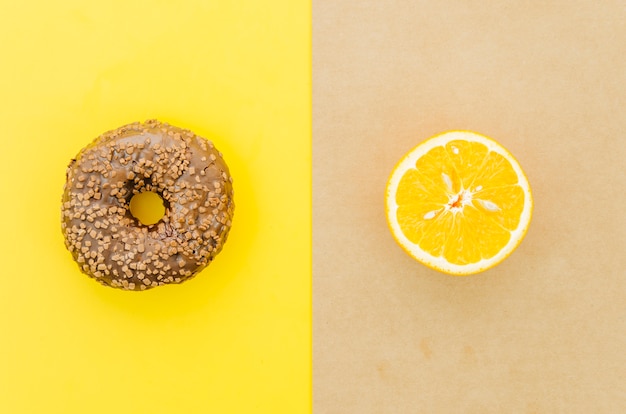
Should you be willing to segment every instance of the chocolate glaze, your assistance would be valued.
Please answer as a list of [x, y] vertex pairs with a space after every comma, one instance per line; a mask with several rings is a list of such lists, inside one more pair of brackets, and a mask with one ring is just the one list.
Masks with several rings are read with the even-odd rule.
[[[221, 250], [229, 232], [234, 211], [232, 179], [221, 154], [212, 143], [190, 131], [152, 120], [141, 123], [133, 123], [105, 133], [81, 151], [67, 168], [62, 205], [62, 228], [66, 245], [82, 271], [102, 284], [126, 290], [141, 290], [172, 283], [180, 283], [191, 278], [208, 265]], [[143, 225], [130, 213], [130, 201], [133, 195], [151, 190], [161, 196], [165, 205], [165, 215], [157, 224]]]

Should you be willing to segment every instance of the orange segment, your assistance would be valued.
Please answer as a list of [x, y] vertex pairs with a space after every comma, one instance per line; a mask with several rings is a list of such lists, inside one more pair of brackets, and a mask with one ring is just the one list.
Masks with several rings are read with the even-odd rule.
[[477, 192], [474, 196], [473, 205], [483, 213], [487, 217], [506, 229], [511, 231], [518, 227], [520, 218], [524, 207], [524, 190], [518, 185], [498, 187], [487, 189]]
[[426, 203], [444, 203], [448, 201], [447, 193], [441, 185], [434, 184], [428, 176], [420, 173], [415, 169], [410, 169], [402, 177], [399, 186], [399, 190], [396, 195], [396, 200], [399, 205]]
[[[475, 253], [472, 256], [464, 255], [467, 259], [467, 263], [473, 263], [483, 259], [488, 259], [496, 255], [502, 246], [506, 245], [510, 238], [510, 232], [491, 219], [490, 215], [472, 206], [468, 206], [464, 209], [461, 221], [464, 233], [461, 239], [463, 247], [470, 245], [469, 249]], [[453, 261], [454, 257], [451, 255], [447, 255], [448, 259]]]
[[445, 145], [446, 150], [452, 162], [455, 169], [462, 178], [464, 188], [469, 188], [484, 162], [488, 154], [488, 150], [486, 146], [477, 142], [458, 140], [454, 140]]
[[445, 148], [441, 147], [434, 148], [415, 162], [415, 167], [421, 176], [424, 177], [424, 183], [430, 191], [436, 192], [447, 191], [458, 191], [460, 187], [461, 183], [453, 164], [447, 154]]
[[394, 169], [387, 186], [386, 202], [388, 223], [396, 240], [412, 256], [424, 264], [450, 274], [471, 274], [494, 266], [510, 254], [521, 241], [529, 225], [532, 208], [532, 201], [529, 184], [517, 161], [502, 147], [493, 140], [471, 132], [455, 131], [437, 136], [423, 143], [407, 154]]
[[509, 161], [501, 154], [490, 152], [481, 169], [477, 171], [474, 180], [474, 185], [481, 185], [485, 188], [516, 184], [518, 181], [518, 177]]

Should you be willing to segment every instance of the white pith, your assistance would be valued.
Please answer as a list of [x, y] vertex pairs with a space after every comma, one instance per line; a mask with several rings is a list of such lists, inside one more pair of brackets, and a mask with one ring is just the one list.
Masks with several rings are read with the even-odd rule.
[[[506, 258], [517, 246], [521, 241], [529, 225], [532, 209], [532, 198], [528, 181], [520, 166], [510, 153], [494, 141], [481, 135], [466, 131], [452, 131], [434, 137], [417, 146], [400, 161], [389, 180], [386, 193], [388, 221], [396, 240], [406, 249], [409, 254], [419, 261], [431, 267], [447, 273], [460, 275], [476, 273], [491, 267]], [[518, 184], [522, 189], [525, 195], [524, 204], [518, 227], [512, 231], [510, 241], [494, 256], [474, 263], [463, 265], [452, 264], [442, 256], [434, 256], [423, 250], [404, 235], [397, 221], [397, 211], [398, 207], [395, 197], [399, 183], [402, 177], [408, 169], [415, 168], [416, 161], [429, 151], [436, 147], [445, 146], [449, 141], [461, 140], [478, 142], [486, 146], [489, 150], [500, 154], [509, 161], [519, 180]], [[462, 213], [463, 208], [475, 199], [487, 210], [495, 211], [500, 208], [494, 203], [488, 200], [478, 200], [473, 197], [475, 192], [482, 190], [480, 183], [476, 183], [476, 188], [462, 189], [457, 194], [451, 194], [449, 202], [439, 210], [432, 211], [425, 214], [424, 219], [432, 219], [442, 212]], [[451, 191], [451, 180], [443, 174], [442, 178]], [[452, 206], [458, 197], [461, 193], [461, 206]], [[456, 154], [459, 150], [455, 147], [451, 150]]]

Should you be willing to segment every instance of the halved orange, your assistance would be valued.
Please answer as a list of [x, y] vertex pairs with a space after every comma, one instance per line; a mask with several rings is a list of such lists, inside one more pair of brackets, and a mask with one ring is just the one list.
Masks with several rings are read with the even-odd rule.
[[508, 151], [495, 141], [479, 134], [467, 131], [450, 131], [426, 140], [408, 153], [395, 167], [389, 179], [386, 190], [386, 209], [388, 224], [395, 239], [406, 252], [420, 262], [432, 268], [449, 274], [466, 275], [477, 273], [495, 266], [511, 254], [520, 243], [527, 231], [531, 218], [533, 203], [529, 183], [520, 165]]

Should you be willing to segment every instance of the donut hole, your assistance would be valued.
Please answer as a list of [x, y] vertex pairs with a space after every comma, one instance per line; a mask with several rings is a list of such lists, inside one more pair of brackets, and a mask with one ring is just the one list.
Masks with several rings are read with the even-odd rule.
[[160, 195], [151, 191], [144, 191], [133, 196], [130, 201], [130, 211], [133, 217], [139, 221], [142, 225], [150, 225], [158, 223], [165, 216], [165, 208], [164, 201]]

